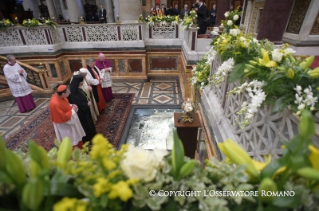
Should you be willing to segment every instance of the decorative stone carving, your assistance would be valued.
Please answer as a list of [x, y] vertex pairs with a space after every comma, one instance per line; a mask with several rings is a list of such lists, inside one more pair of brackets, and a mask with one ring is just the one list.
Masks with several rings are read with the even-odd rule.
[[8, 29], [4, 30], [0, 30], [0, 46], [18, 46], [23, 45], [23, 43], [18, 30], [14, 29]]
[[124, 25], [120, 27], [121, 31], [121, 34], [123, 42], [124, 41], [134, 41], [139, 39], [139, 30], [138, 25]]
[[[241, 146], [255, 159], [262, 161], [264, 155], [272, 154], [275, 159], [282, 155], [283, 151], [279, 140], [291, 140], [298, 132], [298, 118], [288, 110], [278, 113], [272, 113], [272, 106], [262, 106], [251, 120], [250, 124], [243, 129], [236, 125], [237, 121], [242, 121], [244, 117], [236, 114], [241, 108], [242, 103], [251, 97], [245, 92], [238, 94], [226, 97], [227, 90], [231, 90], [240, 83], [228, 84], [225, 81], [216, 88], [215, 85], [205, 89], [202, 95], [201, 102], [202, 111], [207, 122], [206, 129], [212, 131], [211, 134], [214, 134], [213, 144], [217, 150], [218, 159], [221, 159], [221, 155], [218, 151], [217, 143], [223, 142], [227, 138], [231, 138]], [[220, 58], [217, 56], [213, 63], [211, 71], [211, 75], [216, 72], [221, 62]], [[318, 137], [315, 136], [314, 140], [317, 141]], [[222, 104], [225, 98], [225, 105]]]
[[44, 30], [45, 29], [39, 28], [35, 29], [35, 28], [31, 29], [26, 29], [22, 30], [23, 34], [25, 40], [27, 45], [44, 45], [48, 44]]
[[304, 20], [306, 14], [311, 1], [312, 0], [296, 0], [291, 14], [289, 22], [287, 27], [286, 32], [297, 34], [299, 34], [300, 30]]
[[51, 28], [49, 29], [50, 31], [53, 43], [54, 44], [60, 43], [60, 36], [57, 30], [58, 29], [53, 29]]
[[162, 26], [158, 23], [156, 23], [152, 28], [152, 38], [155, 39], [171, 39], [175, 38], [176, 32], [175, 33], [176, 28], [177, 27], [173, 26], [169, 23], [168, 24], [164, 26], [163, 24]]
[[83, 34], [81, 29], [83, 28], [80, 27], [65, 27], [64, 30], [65, 28], [67, 40], [70, 42], [82, 42], [84, 41]]
[[265, 2], [263, 1], [261, 2], [254, 2], [253, 5], [252, 13], [250, 17], [249, 24], [249, 33], [254, 33], [255, 25], [256, 23], [257, 25], [258, 12], [260, 8], [263, 8]]
[[66, 74], [65, 65], [64, 67], [64, 62], [63, 61], [59, 62], [59, 63], [62, 76], [65, 76]]
[[319, 35], [319, 11], [315, 21], [314, 22], [313, 26], [311, 30], [310, 35]]
[[125, 69], [125, 60], [124, 59], [120, 59], [118, 60], [119, 64], [119, 69], [120, 73], [125, 73], [126, 72]]
[[137, 73], [142, 72], [142, 59], [129, 59], [128, 62], [129, 72]]
[[98, 25], [100, 26], [89, 26], [85, 28], [87, 39], [87, 41], [93, 42], [100, 41], [118, 41], [118, 31], [116, 26], [104, 26]]

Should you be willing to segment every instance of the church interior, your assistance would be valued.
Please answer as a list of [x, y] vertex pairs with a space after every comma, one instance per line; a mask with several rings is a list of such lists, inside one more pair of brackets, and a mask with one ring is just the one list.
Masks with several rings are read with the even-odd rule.
[[[318, 210], [319, 196], [319, 0], [86, 0], [0, 0], [0, 209], [9, 210], [239, 210]], [[21, 110], [27, 95], [36, 104], [31, 109]], [[67, 112], [62, 110], [62, 104], [67, 101]], [[59, 99], [53, 107], [54, 95]]]

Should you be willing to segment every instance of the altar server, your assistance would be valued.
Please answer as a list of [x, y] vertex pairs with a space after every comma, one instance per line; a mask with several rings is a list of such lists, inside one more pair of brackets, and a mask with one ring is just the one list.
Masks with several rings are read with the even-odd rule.
[[83, 84], [83, 79], [84, 79], [82, 75], [74, 75], [70, 84], [70, 89], [71, 93], [68, 97], [69, 102], [78, 106], [78, 111], [77, 113], [82, 126], [84, 130], [86, 135], [82, 139], [83, 142], [91, 141], [94, 136], [96, 135], [96, 131], [90, 110], [90, 106], [92, 106], [92, 104], [86, 94], [81, 88]]
[[78, 107], [75, 105], [70, 105], [67, 97], [69, 96], [70, 92], [66, 85], [60, 85], [58, 88], [56, 93], [52, 95], [49, 105], [50, 111], [51, 120], [53, 124], [57, 139], [61, 142], [63, 138], [68, 137], [71, 139], [72, 145], [77, 147], [82, 148], [82, 137], [86, 135], [82, 127], [77, 114]]
[[103, 78], [102, 85], [103, 95], [106, 101], [108, 101], [112, 100], [113, 96], [112, 91], [112, 82], [110, 73], [112, 72], [112, 65], [108, 59], [106, 59], [104, 54], [103, 53], [99, 53], [98, 59], [95, 62], [95, 66], [101, 73], [101, 78]]
[[15, 98], [20, 112], [23, 113], [31, 110], [35, 108], [37, 106], [36, 105], [33, 98], [31, 94], [32, 91], [29, 85], [26, 80], [27, 76], [27, 74], [25, 70], [16, 62], [16, 58], [12, 55], [8, 55], [7, 58], [8, 63], [3, 67], [5, 77], [6, 77], [8, 85], [10, 88], [12, 94]]

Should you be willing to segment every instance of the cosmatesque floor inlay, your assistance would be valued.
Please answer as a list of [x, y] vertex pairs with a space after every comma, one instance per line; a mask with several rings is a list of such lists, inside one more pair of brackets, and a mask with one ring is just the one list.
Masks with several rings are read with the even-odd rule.
[[[178, 105], [183, 102], [182, 95], [178, 78], [156, 78], [151, 80], [148, 82], [114, 82], [112, 88], [114, 93], [135, 93], [135, 97], [133, 101], [133, 105]], [[41, 111], [48, 106], [50, 98], [34, 98], [36, 103], [37, 107], [31, 111], [24, 113], [20, 113], [17, 106], [15, 100], [11, 100], [0, 103], [0, 135], [4, 138], [9, 137], [9, 135], [18, 130], [22, 126], [27, 123], [29, 119], [30, 119]]]

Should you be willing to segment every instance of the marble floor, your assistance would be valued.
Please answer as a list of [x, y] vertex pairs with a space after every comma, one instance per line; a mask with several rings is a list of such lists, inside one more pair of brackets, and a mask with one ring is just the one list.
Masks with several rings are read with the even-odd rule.
[[[181, 104], [182, 100], [182, 95], [180, 87], [179, 80], [174, 78], [169, 80], [165, 79], [152, 79], [147, 82], [114, 82], [112, 88], [114, 93], [135, 93], [135, 98], [132, 104], [141, 105], [177, 105]], [[32, 117], [42, 111], [48, 104], [50, 99], [48, 98], [35, 98], [35, 102], [37, 106], [34, 110], [24, 113], [20, 113], [16, 104], [15, 100], [0, 102], [0, 134], [4, 139], [9, 136], [16, 131], [22, 126], [28, 122]]]

